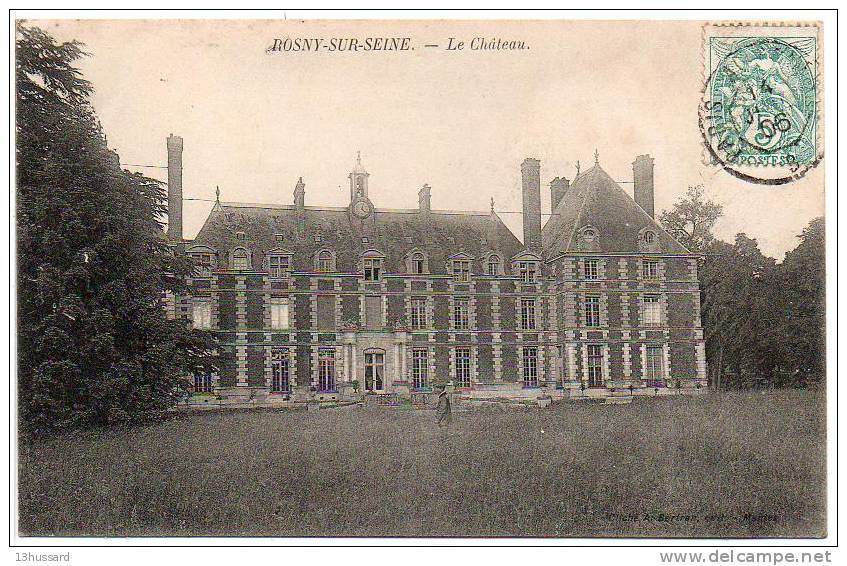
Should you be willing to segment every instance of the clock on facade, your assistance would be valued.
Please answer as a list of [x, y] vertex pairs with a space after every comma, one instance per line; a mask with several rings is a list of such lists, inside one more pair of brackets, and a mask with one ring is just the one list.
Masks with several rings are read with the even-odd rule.
[[368, 217], [371, 213], [373, 209], [371, 203], [363, 199], [355, 201], [352, 206], [352, 211], [355, 216], [361, 219]]

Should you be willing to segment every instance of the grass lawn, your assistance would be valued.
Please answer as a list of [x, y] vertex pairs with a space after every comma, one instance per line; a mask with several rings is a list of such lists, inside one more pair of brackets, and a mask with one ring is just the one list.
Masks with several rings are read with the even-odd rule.
[[20, 533], [26, 535], [514, 536], [820, 537], [825, 535], [825, 418], [823, 393], [785, 391], [771, 393], [725, 393], [696, 398], [637, 399], [630, 405], [611, 406], [584, 402], [563, 403], [548, 409], [480, 409], [456, 413], [447, 435], [434, 426], [434, 412], [383, 408], [324, 409], [319, 411], [218, 413], [185, 416], [149, 427], [67, 435], [20, 451]]

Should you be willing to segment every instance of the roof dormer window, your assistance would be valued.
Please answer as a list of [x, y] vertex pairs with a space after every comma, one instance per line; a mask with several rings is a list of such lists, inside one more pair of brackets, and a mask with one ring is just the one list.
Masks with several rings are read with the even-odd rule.
[[466, 282], [470, 281], [471, 267], [471, 261], [467, 259], [456, 259], [452, 261], [452, 271], [455, 281], [460, 282]]
[[251, 269], [251, 259], [250, 252], [244, 248], [240, 247], [233, 250], [231, 256], [231, 269], [239, 271], [245, 271]]
[[578, 232], [578, 248], [581, 250], [596, 252], [600, 251], [600, 233], [596, 227], [589, 225], [582, 227]]
[[424, 274], [428, 272], [428, 263], [426, 255], [420, 251], [414, 251], [407, 256], [407, 272], [414, 274]]
[[315, 269], [319, 272], [330, 272], [335, 271], [335, 254], [330, 250], [320, 250], [315, 257]]
[[211, 277], [217, 263], [217, 258], [215, 250], [206, 246], [196, 246], [187, 250], [188, 255], [192, 260], [195, 267], [194, 276], [200, 278], [206, 278]]
[[501, 274], [501, 267], [502, 263], [499, 255], [495, 254], [488, 255], [487, 264], [487, 269], [486, 273], [490, 276], [496, 276]]
[[363, 265], [364, 279], [367, 281], [377, 281], [380, 279], [382, 272], [382, 258], [365, 258], [363, 261]]
[[266, 255], [266, 266], [271, 279], [283, 279], [287, 277], [291, 270], [291, 254], [271, 251]]
[[641, 230], [638, 235], [638, 247], [641, 252], [656, 253], [661, 252], [661, 244], [657, 233], [653, 228], [649, 227]]
[[516, 261], [517, 273], [522, 283], [536, 283], [537, 279], [537, 261]]

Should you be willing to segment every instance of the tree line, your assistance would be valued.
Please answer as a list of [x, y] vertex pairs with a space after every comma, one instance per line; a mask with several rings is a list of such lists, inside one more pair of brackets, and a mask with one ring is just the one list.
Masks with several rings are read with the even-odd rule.
[[[175, 254], [163, 235], [166, 194], [160, 182], [122, 169], [105, 138], [90, 101], [93, 88], [74, 65], [85, 54], [79, 42], [60, 43], [40, 29], [19, 23], [16, 27], [16, 172], [18, 401], [21, 431], [37, 436], [51, 431], [138, 422], [161, 416], [190, 388], [190, 376], [197, 371], [209, 371], [214, 365], [214, 342], [211, 335], [166, 316], [165, 295], [180, 293], [193, 269], [190, 260]], [[732, 244], [715, 239], [711, 231], [722, 212], [721, 207], [705, 199], [703, 187], [691, 187], [685, 197], [659, 219], [666, 229], [691, 250], [701, 254], [702, 313], [711, 383], [721, 389], [756, 385], [807, 386], [821, 383], [824, 377], [824, 219], [816, 219], [801, 233], [799, 244], [780, 263], [762, 254], [755, 239], [739, 233]]]
[[780, 263], [762, 253], [756, 240], [743, 233], [738, 233], [732, 243], [716, 239], [711, 231], [722, 213], [722, 207], [706, 199], [704, 186], [690, 186], [687, 194], [668, 211], [662, 213], [658, 219], [665, 229], [691, 251], [702, 254], [699, 264], [701, 291], [701, 314], [704, 330], [710, 384], [717, 389], [761, 387], [807, 387], [822, 385], [825, 375], [825, 267], [824, 218], [813, 219], [798, 236], [798, 244]]

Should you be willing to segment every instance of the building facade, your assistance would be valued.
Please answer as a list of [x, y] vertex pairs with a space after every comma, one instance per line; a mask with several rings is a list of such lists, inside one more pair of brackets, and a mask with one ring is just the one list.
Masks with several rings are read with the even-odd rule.
[[216, 203], [194, 241], [182, 239], [182, 138], [168, 138], [169, 190], [169, 238], [178, 252], [188, 254], [197, 265], [188, 295], [169, 297], [170, 315], [217, 334], [219, 370], [194, 377], [194, 399], [238, 403], [288, 403], [358, 399], [365, 395], [422, 396], [447, 384], [462, 397], [603, 397], [611, 395], [684, 393], [706, 390], [705, 351], [699, 312], [697, 259], [653, 221], [653, 163], [644, 155], [634, 162], [635, 202], [597, 164], [571, 181], [557, 177], [550, 185], [553, 208], [549, 221], [541, 225], [540, 161], [526, 158], [521, 167], [524, 235], [522, 243], [498, 217], [492, 201], [489, 213], [432, 210], [430, 186], [419, 189], [417, 209], [376, 209], [368, 194], [369, 174], [358, 159], [348, 177], [350, 190], [348, 207], [305, 206], [306, 185], [298, 179], [291, 204]]

